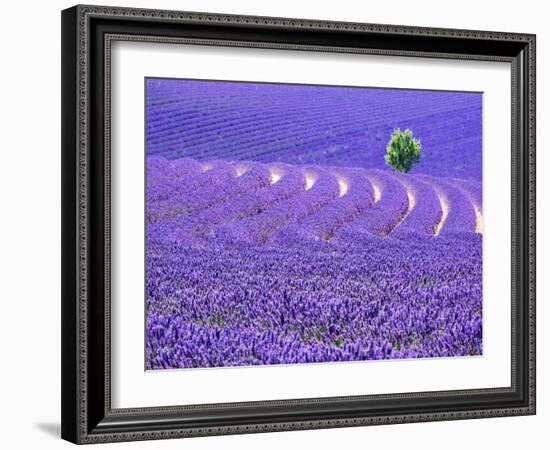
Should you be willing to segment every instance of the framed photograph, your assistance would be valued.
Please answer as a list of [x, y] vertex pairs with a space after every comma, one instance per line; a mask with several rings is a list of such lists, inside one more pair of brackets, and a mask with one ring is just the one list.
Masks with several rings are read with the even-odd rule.
[[76, 444], [535, 414], [535, 35], [90, 6], [76, 6], [62, 11], [62, 437]]

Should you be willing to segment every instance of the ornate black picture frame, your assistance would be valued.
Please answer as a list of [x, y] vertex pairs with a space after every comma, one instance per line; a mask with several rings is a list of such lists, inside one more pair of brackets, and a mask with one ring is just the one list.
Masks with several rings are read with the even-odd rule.
[[[62, 437], [76, 444], [322, 428], [535, 414], [535, 36], [528, 34], [443, 29], [337, 22], [91, 6], [78, 6], [62, 11]], [[113, 409], [111, 405], [110, 300], [110, 182], [110, 44], [116, 40], [245, 47], [370, 54], [511, 62], [512, 69], [512, 217], [512, 344], [511, 386], [503, 388], [339, 397], [129, 409]]]

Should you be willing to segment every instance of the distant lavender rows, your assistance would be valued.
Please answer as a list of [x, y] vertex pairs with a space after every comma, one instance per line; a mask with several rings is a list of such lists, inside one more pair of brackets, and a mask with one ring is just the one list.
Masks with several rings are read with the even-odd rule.
[[482, 118], [482, 94], [388, 89], [325, 87], [319, 86], [147, 79], [147, 149], [149, 155], [158, 154], [170, 159], [189, 157], [199, 160], [225, 159], [229, 154], [232, 160], [253, 160], [261, 162], [279, 162], [297, 165], [314, 164], [387, 170], [383, 157], [388, 139], [394, 128], [411, 128], [423, 144], [422, 163], [413, 168], [412, 174], [422, 174], [440, 177], [449, 176], [464, 179], [481, 180]]
[[191, 159], [168, 160], [157, 156], [147, 157], [147, 321], [146, 360], [148, 369], [225, 366], [474, 355], [482, 353], [482, 235], [477, 232], [482, 203], [480, 182], [428, 176], [397, 175], [379, 170], [243, 161], [199, 161]]

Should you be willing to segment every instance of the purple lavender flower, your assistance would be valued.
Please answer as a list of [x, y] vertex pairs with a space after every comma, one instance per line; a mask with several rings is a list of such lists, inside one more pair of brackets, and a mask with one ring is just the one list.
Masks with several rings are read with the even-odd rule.
[[[482, 353], [481, 235], [474, 232], [471, 198], [476, 198], [476, 182], [403, 175], [391, 175], [376, 171], [309, 166], [299, 167], [277, 164], [244, 163], [243, 173], [237, 174], [236, 164], [221, 165], [219, 182], [170, 199], [183, 214], [178, 218], [163, 218], [147, 227], [147, 315], [146, 356], [148, 369], [276, 364], [471, 355]], [[436, 228], [442, 219], [440, 196], [449, 204], [444, 223], [435, 239]], [[169, 169], [165, 164], [153, 162], [156, 179], [175, 180], [156, 172]], [[188, 186], [189, 178], [182, 177], [177, 182]], [[412, 208], [409, 193], [414, 196]]]
[[[482, 355], [482, 233], [481, 94], [404, 90], [148, 79], [146, 101], [146, 369], [238, 366]], [[385, 145], [394, 128], [412, 129], [422, 142], [422, 159], [407, 175], [393, 173], [384, 161]]]

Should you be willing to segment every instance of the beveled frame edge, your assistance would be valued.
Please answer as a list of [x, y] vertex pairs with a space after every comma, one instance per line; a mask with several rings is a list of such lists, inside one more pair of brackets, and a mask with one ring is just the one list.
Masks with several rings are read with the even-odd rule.
[[[62, 388], [62, 436], [75, 443], [87, 443], [257, 432], [427, 421], [534, 414], [535, 410], [535, 35], [462, 30], [435, 29], [431, 28], [243, 16], [88, 6], [77, 6], [63, 12], [62, 51], [65, 60], [62, 68], [63, 98], [62, 127], [63, 147], [62, 164], [63, 188], [62, 197], [63, 248], [62, 287], [63, 291], [62, 324], [63, 329]], [[528, 339], [525, 365], [528, 381], [528, 405], [515, 408], [503, 408], [449, 411], [417, 414], [396, 414], [381, 416], [356, 417], [228, 426], [176, 428], [151, 431], [137, 427], [132, 431], [110, 432], [108, 426], [103, 431], [93, 429], [88, 422], [90, 405], [88, 400], [89, 374], [88, 342], [90, 303], [88, 284], [90, 211], [88, 201], [90, 186], [89, 147], [89, 124], [88, 87], [89, 43], [88, 23], [91, 17], [116, 17], [177, 23], [216, 24], [239, 24], [248, 27], [273, 27], [280, 30], [300, 28], [343, 32], [378, 33], [390, 35], [423, 36], [516, 42], [524, 47], [521, 57], [511, 58], [522, 76], [517, 81], [519, 89], [527, 90], [527, 97], [518, 115], [521, 122], [518, 143], [527, 161], [526, 170], [520, 193], [526, 197], [520, 216], [527, 219], [526, 233], [528, 246], [527, 279], [529, 291], [526, 315]], [[108, 389], [106, 390], [105, 416], [137, 415], [141, 410], [111, 410]], [[141, 412], [177, 411], [176, 408], [142, 408]], [[432, 52], [430, 56], [456, 58], [455, 54], [436, 54]], [[109, 131], [108, 125], [105, 129], [105, 144], [108, 149]], [[109, 183], [109, 171], [105, 172], [104, 183]], [[105, 203], [108, 212], [109, 198], [106, 194]], [[109, 247], [109, 236], [106, 232], [105, 243]], [[75, 295], [79, 302], [75, 310]], [[425, 393], [411, 395], [419, 398]], [[382, 49], [382, 54], [393, 54]], [[110, 322], [107, 314], [104, 322]]]

